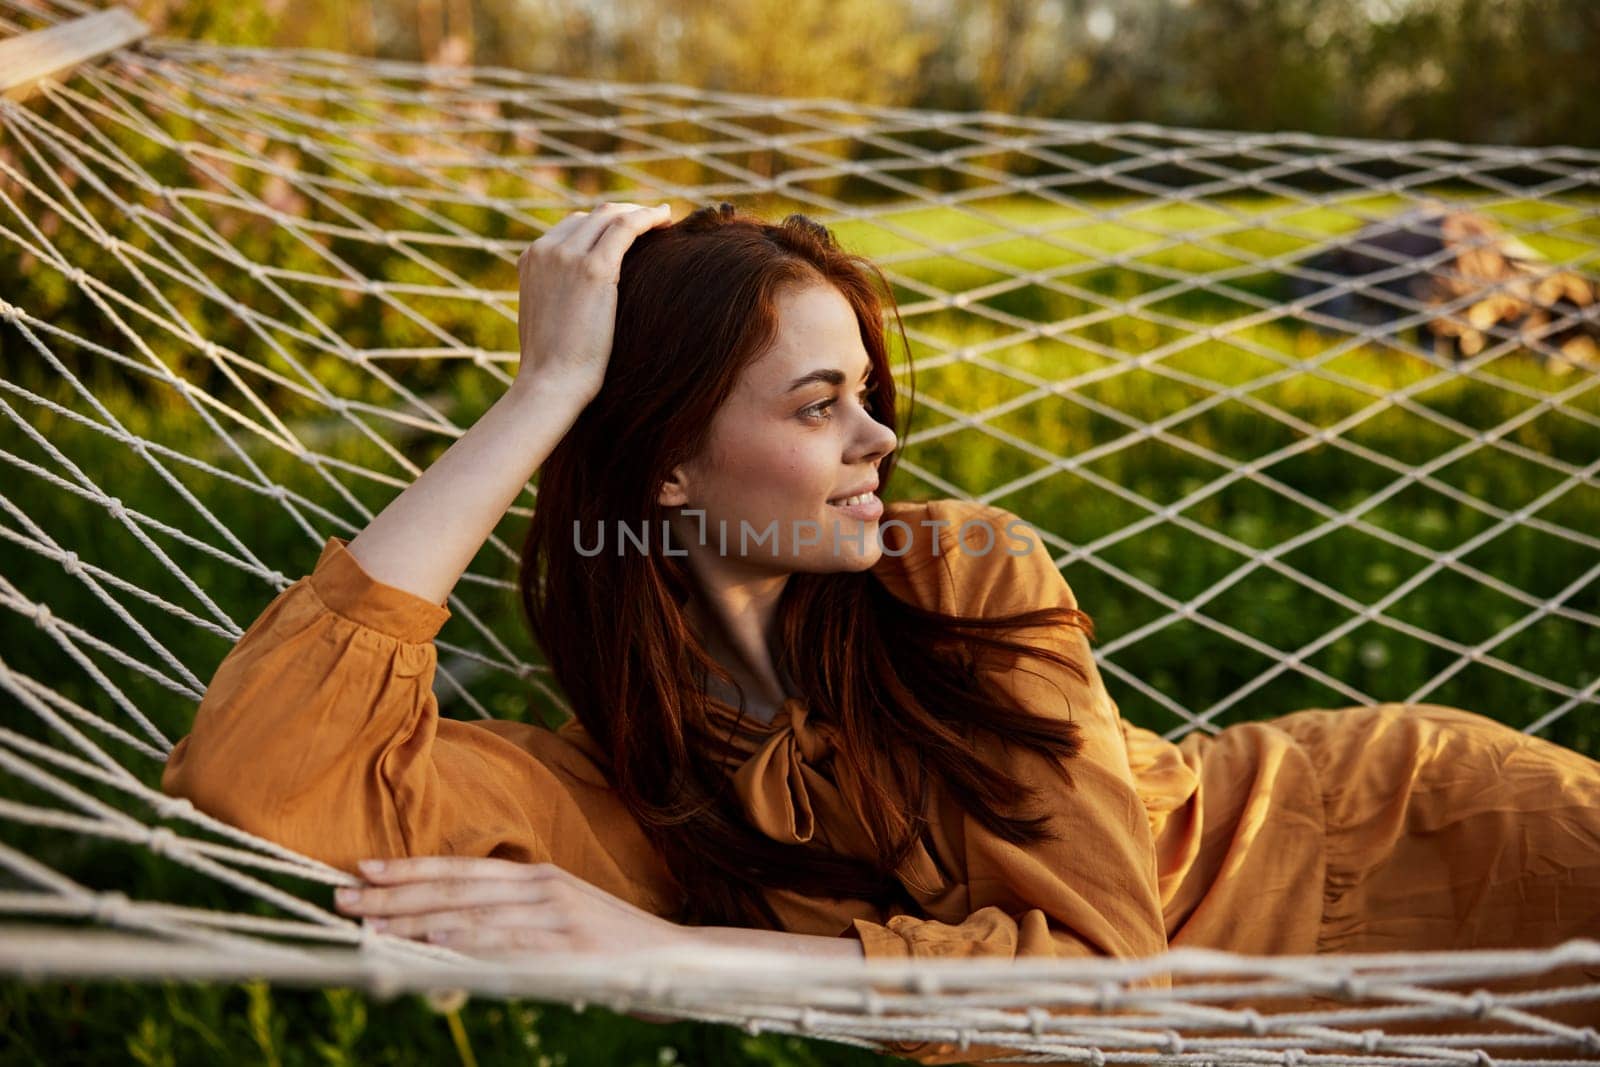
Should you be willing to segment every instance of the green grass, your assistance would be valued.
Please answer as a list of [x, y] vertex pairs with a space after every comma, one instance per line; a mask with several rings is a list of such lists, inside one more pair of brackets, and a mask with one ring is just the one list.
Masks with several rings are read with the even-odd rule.
[[[919, 393], [968, 415], [1037, 394], [989, 423], [1043, 456], [970, 428], [939, 434], [951, 416], [920, 407], [903, 458], [971, 496], [1027, 479], [994, 501], [1059, 537], [1068, 551], [1093, 546], [1098, 565], [1076, 555], [1063, 571], [1097, 626], [1112, 693], [1128, 719], [1164, 731], [1180, 725], [1174, 705], [1220, 725], [1357, 702], [1324, 680], [1287, 670], [1227, 706], [1212, 707], [1352, 616], [1348, 604], [1375, 604], [1431, 562], [1494, 525], [1486, 509], [1520, 510], [1551, 491], [1563, 477], [1530, 455], [1581, 466], [1600, 456], [1600, 434], [1577, 417], [1547, 410], [1503, 436], [1504, 447], [1473, 449], [1365, 511], [1366, 530], [1343, 524], [1278, 557], [1325, 592], [1247, 559], [1322, 525], [1383, 493], [1399, 477], [1378, 456], [1407, 466], [1432, 461], [1583, 379], [1551, 376], [1523, 353], [1487, 368], [1517, 389], [1452, 374], [1389, 348], [1353, 346], [1282, 317], [1211, 336], [1125, 314], [1104, 315], [1058, 338], [1001, 345], [978, 359], [950, 360], [941, 353], [1006, 337], [1003, 326], [948, 310], [914, 318]], [[412, 997], [385, 1003], [356, 994], [244, 986], [8, 985], [0, 998], [1, 1062], [451, 1062], [461, 1051], [449, 1021]], [[980, 251], [1011, 269], [1075, 268], [1076, 296], [1033, 286], [984, 298], [982, 305], [1022, 319], [1055, 323], [1166, 288], [1158, 271], [1209, 272], [1237, 265], [1228, 248], [1256, 256], [1294, 251], [1310, 239], [1273, 232], [1252, 217], [1322, 235], [1350, 230], [1398, 203], [1374, 198], [1315, 208], [1263, 198], [1140, 207], [1114, 223], [1073, 208], [998, 199], [983, 206], [1008, 221], [1051, 228], [1082, 248], [1135, 255], [1132, 268], [1110, 268], [1041, 239], [1007, 239]], [[471, 1002], [458, 1023], [478, 1062], [658, 1063], [669, 1047], [681, 1063], [884, 1063], [860, 1050], [688, 1023], [662, 1028], [592, 1009]], [[1467, 708], [1523, 728], [1561, 702], [1555, 693], [1374, 620], [1305, 656], [1326, 677], [1378, 700], [1417, 699]], [[268, 478], [301, 496], [318, 531], [351, 537], [361, 524], [350, 498], [378, 511], [410, 476], [381, 447], [294, 390], [253, 381], [273, 412], [336, 461], [385, 473], [377, 479], [330, 467], [339, 486], [247, 424], [226, 427]], [[8, 470], [0, 494], [78, 555], [214, 623], [215, 616], [97, 504], [23, 470]], [[141, 851], [0, 822], [0, 840], [91, 886], [145, 898], [268, 913], [264, 906]], [[149, 515], [213, 544], [224, 544], [179, 493], [128, 447], [7, 392], [4, 399], [102, 488]], [[57, 347], [127, 430], [250, 479], [247, 467], [166, 387], [128, 381], [88, 354]], [[1444, 569], [1385, 609], [1392, 621], [1474, 646], [1530, 613], [1530, 606], [1467, 575]], [[309, 571], [321, 544], [278, 501], [174, 463], [171, 471], [272, 568], [292, 578]], [[1522, 523], [1461, 556], [1461, 563], [1543, 601], [1596, 565], [1593, 550]], [[0, 571], [19, 591], [150, 663], [155, 658], [79, 583], [10, 540], [0, 540]], [[1600, 663], [1600, 630], [1551, 614], [1488, 653], [1565, 686], [1585, 686]], [[131, 730], [129, 717], [28, 620], [6, 613], [5, 663]], [[1197, 323], [1225, 324], [1284, 293], [1276, 275], [1262, 271], [1159, 300], [1152, 311]], [[495, 380], [471, 364], [391, 364], [384, 367], [466, 426], [498, 395]], [[152, 533], [224, 615], [246, 626], [272, 596], [266, 581]], [[125, 607], [204, 684], [231, 641], [125, 596]], [[524, 658], [532, 652], [509, 591], [465, 580], [456, 592], [498, 640]], [[187, 731], [192, 699], [110, 663], [128, 698], [172, 738]], [[1226, 473], [1359, 417], [1381, 396], [1431, 380], [1406, 407], [1381, 406], [1339, 435], [1358, 451], [1323, 442], [1262, 465], [1279, 490], [1245, 478], [1214, 488]], [[491, 671], [471, 681], [472, 694], [496, 716], [550, 718], [554, 709], [511, 672]], [[87, 407], [8, 329], [0, 330], [8, 380], [83, 413]], [[360, 344], [424, 343], [413, 326], [375, 324], [366, 301], [316, 305], [334, 330]], [[998, 280], [1000, 271], [931, 256], [892, 264], [900, 279], [955, 292]], [[326, 353], [291, 348], [336, 394], [393, 408], [387, 388]], [[1600, 531], [1600, 492], [1590, 481], [1553, 495], [1533, 517], [1568, 530]], [[40, 271], [24, 280], [60, 324], [113, 343], [100, 323]], [[930, 208], [895, 220], [935, 242], [982, 236], [995, 227], [959, 213]], [[1182, 602], [1239, 573], [1198, 610], [1266, 652], [1183, 618], [1127, 641], [1169, 611], [1140, 586]], [[463, 342], [504, 349], [513, 343], [500, 316], [432, 306]], [[1526, 241], [1559, 261], [1582, 255], [1600, 233], [1596, 213]], [[363, 416], [410, 463], [424, 468], [449, 440]], [[1544, 737], [1600, 758], [1598, 717], [1580, 709], [1542, 731]], [[837, 227], [846, 246], [877, 258], [909, 251], [910, 242], [868, 222]], [[8, 420], [0, 420], [0, 446], [65, 478], [64, 470]], [[1530, 202], [1493, 208], [1506, 221], [1559, 221], [1562, 208]], [[1158, 251], [1145, 227], [1173, 235], [1227, 223], [1228, 233]], [[942, 496], [945, 491], [903, 469], [888, 496]], [[515, 565], [487, 546], [470, 570], [509, 582]], [[155, 785], [159, 763], [109, 741], [108, 750]], [[458, 610], [440, 641], [488, 647]], [[1590, 582], [1564, 601], [1573, 612], [1600, 613], [1600, 583]], [[265, 417], [215, 375], [206, 386], [261, 426]], [[1120, 537], [1131, 525], [1181, 501], [1180, 518]], [[18, 707], [6, 725], [44, 739], [51, 731]], [[1136, 356], [1175, 345], [1156, 366], [1127, 368], [1112, 355]], [[5, 795], [20, 802], [55, 803], [11, 777]], [[1567, 400], [1569, 409], [1600, 416], [1600, 390]], [[515, 549], [526, 519], [510, 513], [497, 534]], [[292, 378], [288, 363], [241, 339], [240, 348]], [[461, 262], [451, 266], [493, 288], [509, 279]], [[1317, 360], [1320, 371], [1264, 381], [1298, 360]], [[186, 368], [184, 345], [161, 340], [156, 350]], [[1459, 662], [1469, 663], [1419, 698], [1412, 695]], [[1154, 438], [1139, 429], [1189, 411]], [[1163, 700], [1124, 683], [1118, 671], [1147, 683]], [[1241, 394], [1189, 412], [1235, 386]]]
[[327, 1067], [469, 1063], [478, 1065], [668, 1067], [673, 1064], [716, 1065], [740, 1063], [773, 1067], [861, 1067], [910, 1062], [847, 1046], [771, 1035], [752, 1036], [734, 1027], [697, 1023], [645, 1024], [597, 1007], [578, 1012], [564, 1006], [514, 1002], [472, 1002], [458, 1011], [438, 1012], [418, 996], [379, 1002], [348, 989], [290, 990], [257, 983], [235, 986], [166, 983], [158, 986], [104, 984], [0, 985], [0, 1064], [135, 1064], [164, 1067], [203, 1063], [255, 1063], [279, 1067]]

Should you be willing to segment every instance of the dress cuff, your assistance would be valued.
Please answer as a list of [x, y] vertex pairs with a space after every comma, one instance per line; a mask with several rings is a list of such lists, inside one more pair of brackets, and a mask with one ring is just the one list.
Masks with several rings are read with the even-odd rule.
[[853, 919], [852, 923], [855, 933], [862, 943], [864, 957], [868, 959], [889, 958], [909, 958], [912, 954], [905, 940], [884, 926], [864, 919]]
[[407, 591], [379, 581], [368, 574], [348, 551], [346, 539], [330, 536], [309, 579], [312, 589], [330, 610], [362, 626], [407, 643], [424, 643], [432, 640], [452, 614], [449, 609]]

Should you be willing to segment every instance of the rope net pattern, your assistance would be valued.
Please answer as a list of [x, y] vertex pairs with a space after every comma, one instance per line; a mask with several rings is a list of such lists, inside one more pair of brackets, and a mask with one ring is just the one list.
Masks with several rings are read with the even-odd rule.
[[[896, 289], [916, 369], [917, 414], [901, 448], [904, 492], [998, 502], [1036, 525], [1105, 636], [1096, 653], [1126, 715], [1174, 737], [1305, 707], [1428, 700], [1476, 709], [1595, 756], [1600, 654], [1600, 413], [1594, 261], [1600, 242], [1600, 153], [1204, 132], [798, 101], [156, 39], [0, 106], [0, 461], [0, 607], [8, 620], [0, 653], [0, 910], [20, 920], [0, 942], [0, 968], [21, 975], [242, 977], [588, 1002], [873, 1045], [917, 1039], [1012, 1050], [1015, 1059], [1158, 1063], [1481, 1063], [1512, 1054], [1571, 1064], [1600, 1056], [1600, 1034], [1543, 1018], [1541, 1006], [1600, 1001], [1600, 984], [1497, 992], [1498, 981], [1600, 960], [1594, 941], [1530, 951], [1263, 959], [1184, 949], [1156, 961], [834, 965], [727, 952], [485, 967], [434, 947], [374, 934], [317, 904], [349, 876], [210, 818], [156, 789], [161, 764], [221, 658], [264, 604], [303, 572], [328, 534], [351, 537], [502, 391], [515, 361], [516, 256], [565, 213], [606, 200], [738, 203], [770, 217], [805, 210], [881, 266]], [[436, 689], [454, 713], [559, 716], [563, 710], [512, 611], [515, 546], [535, 491], [528, 488], [451, 596]], [[25, 32], [81, 12], [0, 0], [0, 35]], [[1293, 993], [1329, 997], [1316, 1013], [1237, 1007]], [[1386, 1031], [1423, 1017], [1447, 1024], [1432, 1037]], [[1170, 991], [1139, 984], [1157, 972], [1175, 976]]]

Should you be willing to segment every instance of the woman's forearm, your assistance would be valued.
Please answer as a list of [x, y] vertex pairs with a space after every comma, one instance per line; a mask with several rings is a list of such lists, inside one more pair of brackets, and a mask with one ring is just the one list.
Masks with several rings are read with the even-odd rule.
[[460, 577], [533, 474], [541, 466], [590, 400], [592, 395], [558, 380], [522, 376], [410, 486], [386, 506], [346, 547], [371, 577], [442, 605]]
[[731, 927], [687, 927], [694, 937], [715, 945], [772, 950], [808, 957], [858, 959], [864, 958], [864, 950], [861, 942], [854, 938], [799, 934], [751, 928]]

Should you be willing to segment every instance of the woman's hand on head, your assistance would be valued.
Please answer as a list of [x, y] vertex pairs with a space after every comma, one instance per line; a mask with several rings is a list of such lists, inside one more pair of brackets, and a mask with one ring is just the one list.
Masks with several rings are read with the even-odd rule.
[[594, 396], [601, 387], [613, 344], [617, 304], [617, 288], [623, 256], [638, 235], [656, 226], [672, 224], [670, 207], [606, 202], [592, 212], [580, 211], [565, 217], [532, 243], [520, 256], [518, 321], [521, 362], [516, 376], [519, 384], [536, 380], [544, 386]]
[[467, 954], [501, 956], [535, 952], [570, 953], [606, 953], [686, 944], [692, 940], [691, 930], [629, 904], [552, 864], [525, 864], [500, 859], [432, 856], [361, 862], [361, 869], [368, 882], [357, 890], [339, 890], [335, 904], [343, 914], [367, 918], [369, 926], [389, 934], [438, 944]]

